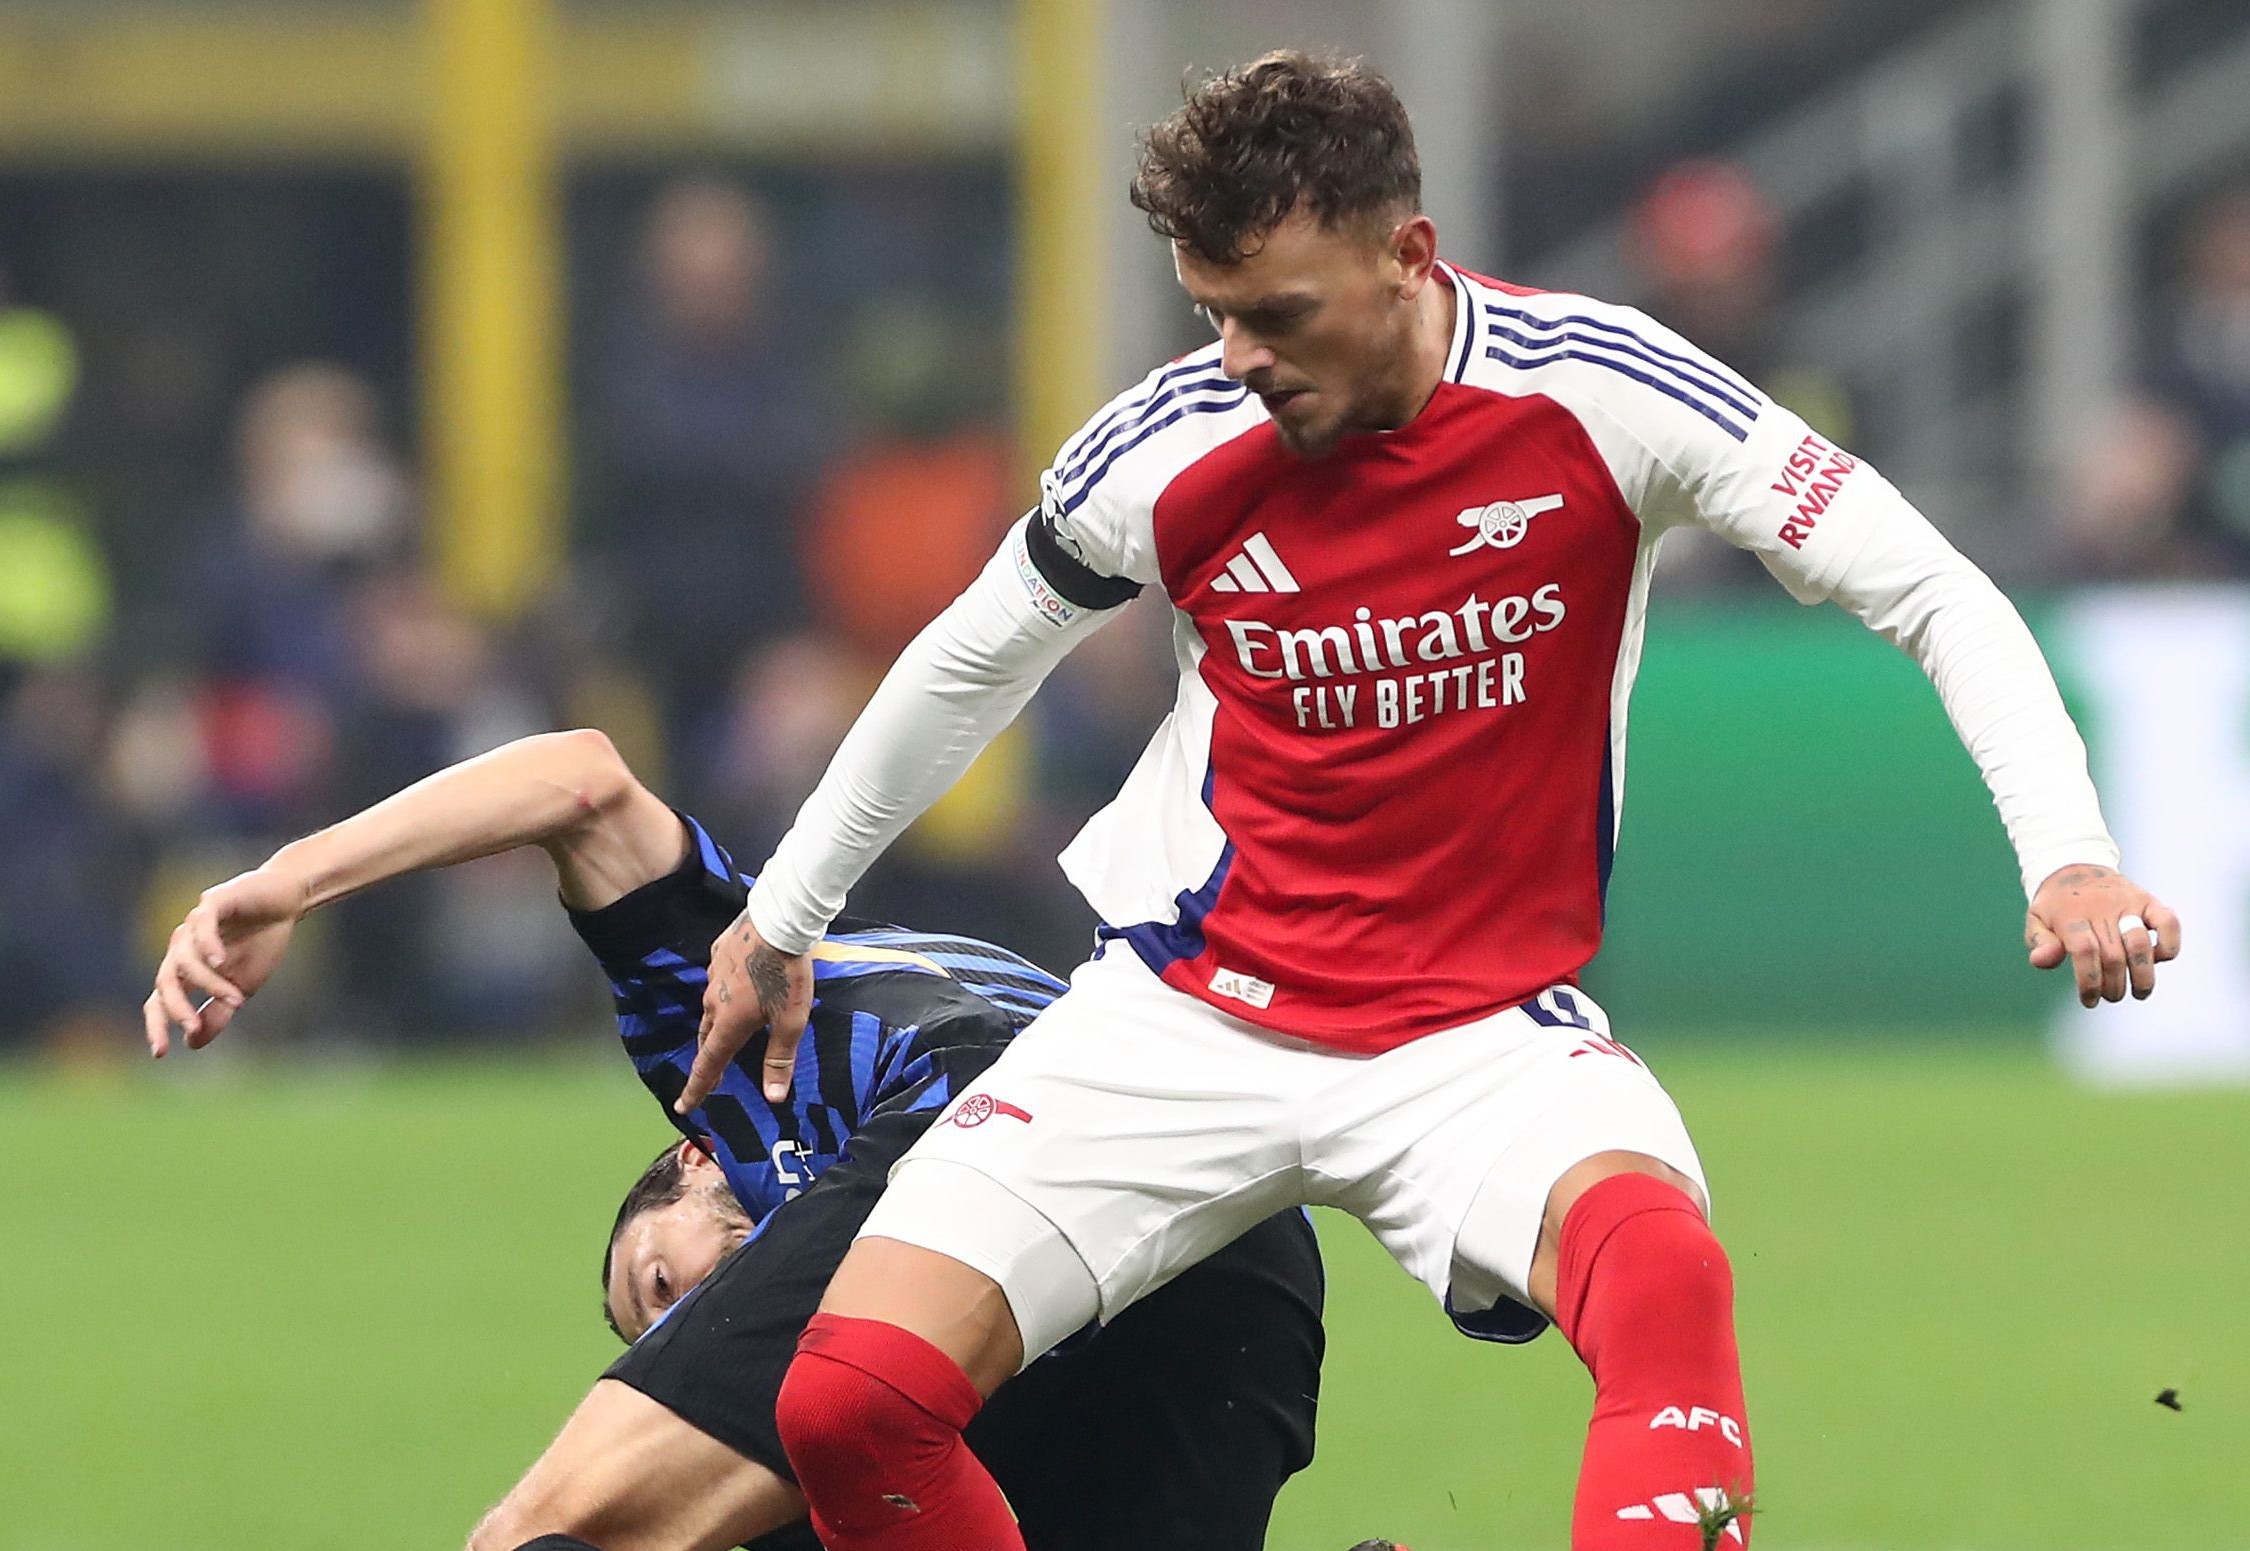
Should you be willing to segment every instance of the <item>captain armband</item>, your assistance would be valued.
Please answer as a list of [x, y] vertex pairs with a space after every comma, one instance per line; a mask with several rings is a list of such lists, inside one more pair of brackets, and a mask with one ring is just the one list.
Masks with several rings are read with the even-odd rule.
[[1035, 513], [1019, 530], [1013, 546], [1015, 567], [1037, 614], [1058, 628], [1072, 624], [1085, 610], [1102, 611], [1122, 606], [1141, 591], [1141, 583], [1096, 572], [1068, 548], [1045, 513]]

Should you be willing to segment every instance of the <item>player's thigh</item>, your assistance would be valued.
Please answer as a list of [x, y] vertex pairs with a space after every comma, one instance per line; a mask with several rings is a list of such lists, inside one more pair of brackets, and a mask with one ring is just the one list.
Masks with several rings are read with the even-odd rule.
[[1108, 1319], [1273, 1211], [1302, 1199], [1303, 1182], [1291, 1090], [1309, 1081], [1301, 1052], [1165, 985], [1115, 944], [1103, 959], [1081, 967], [1063, 996], [948, 1108], [906, 1157], [861, 1234], [955, 1261], [984, 1280], [946, 1274], [926, 1289], [909, 1278], [929, 1261], [888, 1249], [886, 1275], [857, 1247], [831, 1290], [830, 1311], [890, 1319], [934, 1340], [930, 1327], [959, 1317], [963, 1299], [990, 1284], [1003, 1294], [1028, 1360], [1098, 1313]]
[[611, 1551], [716, 1551], [764, 1536], [802, 1514], [802, 1498], [786, 1480], [693, 1427], [647, 1396], [614, 1379], [599, 1382], [525, 1477], [474, 1531], [470, 1551], [508, 1551], [546, 1533], [571, 1535]]
[[[935, 1193], [943, 1213], [982, 1217], [975, 1247], [946, 1253], [878, 1233], [856, 1240], [831, 1280], [819, 1311], [825, 1315], [890, 1324], [931, 1344], [957, 1364], [980, 1394], [989, 1396], [1038, 1352], [1027, 1352], [1025, 1332], [1090, 1319], [1097, 1298], [1093, 1282], [1074, 1251], [1049, 1224], [987, 1180], [968, 1177], [972, 1197], [990, 1191], [997, 1205], [980, 1210], [950, 1192]], [[1021, 1220], [1002, 1248], [993, 1223], [1001, 1215]], [[902, 1174], [917, 1187], [933, 1184], [926, 1169]], [[937, 1212], [916, 1208], [914, 1221], [940, 1221]]]
[[[1543, 1323], [1519, 1306], [1533, 1302], [1533, 1273], [1550, 1194], [1572, 1168], [1600, 1154], [1629, 1153], [1676, 1172], [1707, 1198], [1703, 1168], [1675, 1104], [1640, 1058], [1611, 1035], [1606, 1015], [1585, 993], [1561, 987], [1520, 1008], [1401, 1047], [1370, 1062], [1353, 1090], [1334, 1094], [1334, 1128], [1319, 1148], [1321, 1169], [1348, 1181], [1335, 1200], [1362, 1217], [1403, 1266], [1439, 1296], [1465, 1327], [1506, 1340], [1535, 1335]], [[1493, 1310], [1489, 1328], [1479, 1329], [1477, 1315]]]
[[1323, 1344], [1321, 1264], [1309, 1223], [1293, 1209], [1269, 1218], [1098, 1329], [1079, 1336], [1039, 1361], [992, 1399], [969, 1436], [1018, 1512], [1032, 1551], [1147, 1551], [1259, 1551], [1281, 1486], [1311, 1459]]

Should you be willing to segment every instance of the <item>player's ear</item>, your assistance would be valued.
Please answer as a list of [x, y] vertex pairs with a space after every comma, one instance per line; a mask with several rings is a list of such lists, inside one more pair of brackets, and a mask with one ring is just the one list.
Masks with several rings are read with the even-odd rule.
[[683, 1175], [691, 1177], [705, 1170], [716, 1170], [719, 1166], [706, 1141], [700, 1138], [685, 1138], [678, 1145], [680, 1167]]
[[1431, 275], [1437, 253], [1437, 236], [1434, 223], [1426, 214], [1416, 214], [1394, 227], [1389, 238], [1389, 257], [1398, 268], [1401, 299], [1410, 299], [1420, 291]]

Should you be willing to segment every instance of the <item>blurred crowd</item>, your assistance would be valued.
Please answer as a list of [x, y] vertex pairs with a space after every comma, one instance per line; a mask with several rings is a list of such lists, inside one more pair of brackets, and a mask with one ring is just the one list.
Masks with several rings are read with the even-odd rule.
[[2090, 443], [2074, 477], [2062, 535], [2070, 575], [2092, 579], [2143, 577], [2190, 579], [2250, 574], [2250, 180], [2213, 194], [2190, 212], [2164, 258], [2169, 274], [2147, 328], [2134, 380], [2104, 433]]
[[[0, 199], [0, 857], [0, 1043], [118, 1048], [162, 938], [199, 889], [443, 764], [546, 727], [600, 725], [656, 789], [704, 818], [753, 869], [778, 837], [886, 663], [978, 567], [1031, 488], [1006, 415], [1006, 178], [994, 170], [873, 182], [826, 204], [768, 178], [714, 174], [598, 187], [573, 205], [569, 565], [523, 617], [495, 623], [456, 608], [436, 572], [416, 456], [407, 224], [397, 191], [274, 199], [275, 228], [238, 233], [204, 256], [199, 308], [192, 255], [13, 245]], [[2055, 510], [2050, 580], [2203, 577], [2250, 572], [2250, 181], [2207, 191], [2151, 241], [2139, 364]], [[1073, 824], [1112, 791], [1172, 695], [1162, 619], [1137, 611], [1071, 658], [1045, 695], [854, 897], [858, 911], [1000, 938], [1060, 968], [1077, 957], [1091, 922], [1050, 861]], [[381, 891], [327, 911], [254, 1025], [271, 1039], [319, 1029], [324, 1043], [440, 1041], [579, 1027], [597, 1004], [540, 862], [519, 855]], [[1741, 169], [1699, 152], [1703, 129], [1622, 195], [1630, 257], [1651, 308], [1842, 442], [1866, 450], [1853, 394], [1786, 325], [1794, 235]], [[1723, 586], [1755, 574], [1730, 552], [1687, 552], [1670, 581]], [[309, 227], [284, 263], [260, 264], [289, 219]], [[38, 208], [22, 230], [68, 225]]]
[[[1001, 299], [903, 288], [808, 307], [784, 274], [782, 217], [746, 180], [697, 176], [654, 188], [638, 203], [624, 249], [575, 318], [574, 528], [565, 578], [520, 619], [496, 625], [455, 608], [434, 571], [402, 391], [339, 359], [279, 360], [213, 398], [226, 423], [206, 480], [178, 467], [154, 485], [105, 477], [103, 450], [136, 433], [132, 375], [87, 349], [77, 320], [0, 276], [0, 856], [0, 970], [17, 993], [0, 1007], [0, 1041], [115, 1046], [164, 932], [202, 887], [450, 761], [558, 724], [601, 725], [655, 789], [707, 821], [753, 869], [780, 833], [885, 665], [986, 559], [1029, 487], [1007, 428]], [[318, 1028], [326, 1042], [466, 1039], [574, 1027], [596, 1003], [541, 861], [521, 855], [385, 888], [328, 911], [254, 1022], [272, 1038]], [[1042, 713], [1003, 740], [855, 898], [855, 909], [1003, 938], [1066, 965], [1090, 929], [1050, 864], [1069, 821], [1116, 783], [1170, 695], [1161, 642], [1123, 628], [1070, 665]], [[210, 374], [209, 361], [156, 372]]]

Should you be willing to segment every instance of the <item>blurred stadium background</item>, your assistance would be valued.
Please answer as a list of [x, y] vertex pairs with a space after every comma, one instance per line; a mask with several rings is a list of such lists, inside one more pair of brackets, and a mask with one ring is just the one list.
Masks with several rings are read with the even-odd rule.
[[[1971, 769], [1912, 667], [1832, 611], [1803, 612], [1723, 548], [1668, 552], [1636, 716], [1632, 801], [1595, 988], [1698, 1126], [1737, 1263], [1767, 1492], [1762, 1545], [1828, 1551], [2181, 1551], [2250, 1546], [2250, 522], [2250, 9], [2236, 0], [0, 0], [0, 1081], [0, 1551], [200, 1551], [454, 1543], [538, 1448], [606, 1356], [591, 1272], [614, 1201], [662, 1131], [609, 1051], [598, 982], [555, 917], [543, 867], [506, 859], [338, 907], [238, 1032], [197, 1058], [142, 1071], [133, 1011], [162, 935], [197, 889], [439, 764], [535, 729], [598, 724], [656, 786], [760, 858], [891, 653], [972, 573], [1063, 433], [1197, 330], [1122, 196], [1132, 126], [1164, 112], [1184, 71], [1310, 42], [1374, 57], [1414, 109], [1447, 252], [1512, 279], [1644, 302], [1887, 471], [2023, 602], [2079, 710], [2134, 870], [2187, 916], [2191, 947], [2155, 1003], [2084, 1020], [2022, 963], [2013, 864]], [[1321, 1462], [1283, 1499], [1276, 1548], [1327, 1551], [1382, 1533], [1431, 1551], [1560, 1545], [1585, 1385], [1556, 1341], [1520, 1354], [1465, 1347], [1348, 1223], [1332, 1223], [1334, 1336]], [[1063, 968], [1091, 926], [1050, 857], [1122, 773], [1170, 696], [1160, 620], [1102, 635], [857, 896], [863, 911], [993, 935]]]

